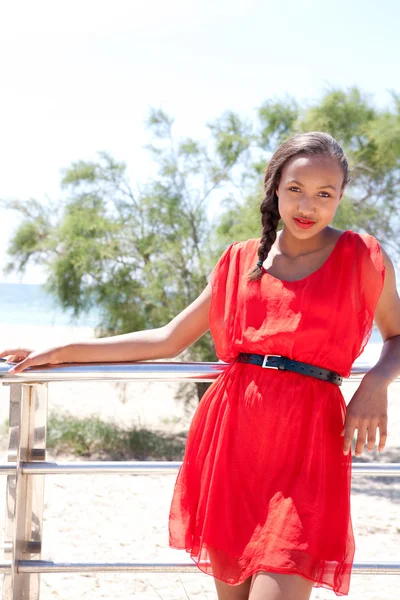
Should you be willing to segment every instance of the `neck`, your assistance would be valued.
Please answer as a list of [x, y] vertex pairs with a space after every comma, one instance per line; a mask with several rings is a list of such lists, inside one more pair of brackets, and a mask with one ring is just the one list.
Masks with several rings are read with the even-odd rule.
[[333, 230], [328, 226], [317, 234], [309, 238], [300, 239], [295, 237], [284, 225], [283, 229], [277, 236], [277, 242], [279, 249], [282, 254], [291, 258], [315, 252], [325, 247], [333, 238], [332, 234]]

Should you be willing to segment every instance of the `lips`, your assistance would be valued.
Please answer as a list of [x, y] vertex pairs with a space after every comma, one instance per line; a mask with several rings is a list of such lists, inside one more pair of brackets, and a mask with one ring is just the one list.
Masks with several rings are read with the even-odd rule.
[[298, 218], [295, 218], [293, 219], [297, 227], [303, 229], [307, 229], [311, 227], [315, 224], [315, 222], [311, 220]]
[[311, 224], [315, 223], [315, 221], [307, 219], [299, 218], [294, 218], [295, 221], [298, 221], [304, 224]]

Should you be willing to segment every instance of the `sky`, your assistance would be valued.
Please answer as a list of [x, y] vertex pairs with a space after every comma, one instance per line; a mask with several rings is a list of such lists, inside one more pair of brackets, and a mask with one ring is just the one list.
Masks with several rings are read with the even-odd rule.
[[[116, 160], [126, 162], [131, 183], [144, 182], [155, 170], [145, 146], [151, 140], [145, 124], [150, 108], [161, 108], [175, 119], [174, 136], [207, 138], [206, 124], [229, 109], [253, 119], [256, 108], [268, 99], [291, 96], [302, 102], [313, 102], [334, 87], [346, 88], [355, 85], [370, 96], [378, 108], [390, 105], [390, 90], [400, 91], [398, 75], [400, 4], [397, 0], [329, 0], [245, 0], [219, 0], [191, 2], [184, 0], [57, 0], [16, 1], [0, 5], [0, 165], [0, 199], [36, 199], [44, 202], [60, 198], [60, 173], [74, 161], [95, 159], [97, 151], [109, 151]], [[19, 222], [18, 215], [0, 207], [0, 282], [41, 283], [45, 281], [45, 270], [36, 266], [28, 267], [25, 275], [3, 275], [8, 243]], [[218, 209], [210, 206], [210, 216]]]

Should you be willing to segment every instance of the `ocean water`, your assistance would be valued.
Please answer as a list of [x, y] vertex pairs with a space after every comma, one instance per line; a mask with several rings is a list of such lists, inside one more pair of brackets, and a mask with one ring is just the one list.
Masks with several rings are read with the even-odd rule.
[[65, 311], [57, 305], [53, 298], [44, 292], [41, 285], [29, 284], [0, 283], [0, 324], [46, 325], [53, 326], [84, 326], [93, 327], [97, 325], [99, 321], [99, 317], [98, 312], [94, 310], [87, 314], [81, 316], [77, 319], [72, 319], [72, 311]]

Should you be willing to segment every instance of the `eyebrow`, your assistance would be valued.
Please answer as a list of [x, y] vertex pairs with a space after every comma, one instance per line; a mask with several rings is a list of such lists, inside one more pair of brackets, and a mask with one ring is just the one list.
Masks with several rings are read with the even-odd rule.
[[[329, 185], [324, 185], [319, 187], [318, 189], [326, 188], [330, 188], [336, 191], [336, 189], [333, 185], [327, 184]], [[293, 179], [288, 182], [288, 184], [291, 183], [295, 183], [301, 186], [303, 185], [298, 181]]]

